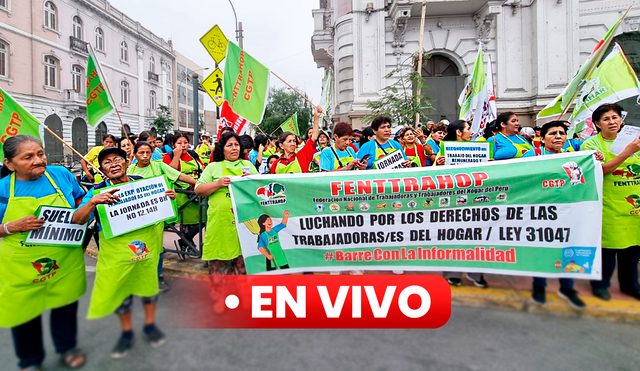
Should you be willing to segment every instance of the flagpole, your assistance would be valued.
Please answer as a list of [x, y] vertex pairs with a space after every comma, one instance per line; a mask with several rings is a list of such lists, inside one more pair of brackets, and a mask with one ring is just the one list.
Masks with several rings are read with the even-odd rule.
[[99, 168], [94, 165], [89, 161], [80, 153], [73, 147], [60, 137], [52, 130], [45, 125], [42, 125], [49, 133], [66, 146], [75, 154], [85, 161], [88, 164], [93, 168], [105, 179], [107, 179], [107, 177]]
[[254, 125], [262, 134], [266, 136], [267, 134], [258, 126], [260, 125]]
[[[561, 120], [563, 115], [567, 112], [571, 104], [581, 89], [575, 89], [575, 90], [568, 103], [562, 111], [560, 115], [558, 116], [557, 120]], [[620, 19], [620, 22], [616, 26], [611, 34], [613, 39], [613, 36], [620, 25], [629, 12], [633, 6], [629, 6], [628, 8]], [[589, 69], [585, 75], [585, 79], [588, 79], [591, 74], [598, 64], [598, 62], [596, 62], [591, 65]], [[597, 52], [596, 56], [596, 61], [599, 61], [604, 53], [606, 48], [605, 49], [604, 44]]]
[[[422, 5], [421, 21], [419, 43], [419, 50], [418, 63], [416, 69], [418, 74], [421, 79], [421, 75], [423, 56], [423, 51], [424, 31], [426, 12], [426, 0], [423, 0]], [[416, 91], [416, 99], [419, 106], [420, 101], [421, 89], [419, 85]], [[420, 112], [416, 112], [416, 115], [414, 127], [418, 127], [417, 126], [420, 120]]]
[[291, 85], [288, 83], [274, 72], [271, 69], [270, 71], [273, 75], [279, 79], [285, 84], [293, 90], [304, 99], [309, 103], [311, 104], [315, 111], [316, 105], [311, 101], [304, 95]]
[[[111, 100], [113, 104], [114, 109], [121, 124], [122, 132], [124, 133], [124, 137], [125, 136], [129, 135], [125, 127], [114, 99], [109, 88], [106, 78], [101, 68], [99, 61], [95, 58], [95, 63], [99, 70], [101, 76], [105, 77], [105, 79], [104, 84]], [[95, 52], [91, 44], [92, 43], [87, 43], [87, 44], [91, 50], [92, 54], [95, 56]], [[143, 104], [140, 101], [139, 104]]]

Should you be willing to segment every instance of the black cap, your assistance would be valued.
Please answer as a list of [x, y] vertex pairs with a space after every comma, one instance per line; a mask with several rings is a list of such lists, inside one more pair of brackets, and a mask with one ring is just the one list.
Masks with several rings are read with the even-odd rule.
[[100, 166], [102, 161], [107, 155], [115, 153], [119, 155], [126, 160], [127, 159], [127, 155], [125, 151], [123, 149], [115, 147], [106, 147], [99, 152], [98, 157], [98, 162]]

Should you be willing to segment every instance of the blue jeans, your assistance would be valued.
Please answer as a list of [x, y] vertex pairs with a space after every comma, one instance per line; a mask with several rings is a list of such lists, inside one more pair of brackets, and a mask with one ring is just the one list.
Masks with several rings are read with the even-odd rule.
[[[559, 278], [560, 285], [561, 289], [573, 289], [574, 283], [573, 279], [565, 278]], [[533, 285], [535, 289], [536, 285], [538, 287], [545, 288], [547, 279], [542, 277], [534, 277], [533, 280]]]
[[161, 277], [163, 274], [163, 266], [164, 256], [164, 252], [163, 252], [159, 254], [159, 260], [157, 272], [158, 272], [158, 276]]

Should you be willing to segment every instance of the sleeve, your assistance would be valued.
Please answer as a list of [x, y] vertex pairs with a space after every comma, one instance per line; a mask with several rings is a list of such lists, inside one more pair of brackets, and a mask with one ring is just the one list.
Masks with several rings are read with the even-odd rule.
[[316, 152], [316, 142], [310, 138], [305, 144], [303, 148], [296, 154], [296, 156], [299, 162], [303, 172], [307, 172], [310, 164]]
[[[175, 169], [163, 162], [159, 163], [161, 171], [165, 174], [170, 181], [173, 182], [177, 181], [181, 173]], [[149, 165], [152, 166], [154, 165]]]
[[370, 155], [367, 161], [367, 165], [366, 169], [372, 169], [375, 158], [375, 146], [371, 145], [371, 143], [376, 143], [372, 140], [366, 143], [362, 146], [358, 152], [357, 156], [359, 160], [361, 160], [368, 154]]
[[261, 233], [260, 233], [258, 241], [258, 248], [267, 248], [269, 247], [265, 245], [265, 241], [268, 241], [268, 238], [264, 232], [263, 232]]
[[[349, 147], [353, 150], [354, 153], [358, 152], [358, 147], [353, 143], [349, 143], [348, 146]], [[355, 159], [355, 156], [354, 157]]]
[[320, 158], [320, 170], [323, 171], [330, 171], [335, 170], [335, 157], [331, 148], [325, 148], [322, 152]]
[[211, 163], [210, 165], [205, 168], [197, 181], [197, 182], [194, 188], [195, 189], [201, 184], [209, 183], [213, 182], [217, 180], [214, 173], [216, 166], [217, 168], [216, 163]]
[[425, 148], [420, 144], [416, 144], [418, 155], [420, 159], [422, 167], [426, 166], [426, 161], [427, 161], [425, 152]]
[[497, 140], [496, 136], [492, 136], [487, 140], [494, 143], [494, 159], [497, 160], [508, 159], [512, 157], [507, 154], [512, 151], [501, 143], [499, 143], [498, 138]]
[[258, 152], [254, 150], [252, 150], [249, 154], [249, 161], [253, 164], [255, 164], [257, 160], [258, 154]]
[[170, 153], [168, 153], [164, 155], [162, 159], [162, 162], [168, 165], [171, 163], [172, 159], [169, 154]]
[[85, 158], [88, 162], [92, 162], [93, 163], [96, 159], [100, 149], [100, 146], [95, 146], [97, 147], [93, 147], [85, 156]]
[[[599, 144], [596, 140], [592, 140], [591, 138], [583, 142], [583, 143], [580, 148], [582, 150], [594, 150], [599, 151], [602, 153], [603, 151]], [[598, 137], [594, 137], [592, 138], [596, 138]]]
[[281, 223], [277, 225], [272, 228], [273, 231], [278, 232], [279, 232], [285, 228], [286, 228], [286, 225], [282, 223]]

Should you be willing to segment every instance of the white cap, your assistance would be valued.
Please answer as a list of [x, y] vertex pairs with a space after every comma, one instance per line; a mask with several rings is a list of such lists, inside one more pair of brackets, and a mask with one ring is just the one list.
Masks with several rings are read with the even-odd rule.
[[202, 137], [203, 137], [207, 136], [205, 137], [211, 137], [210, 133], [206, 132], [205, 131], [202, 135]]
[[521, 133], [530, 137], [534, 137], [535, 135], [534, 129], [530, 127], [524, 127], [521, 129]]

